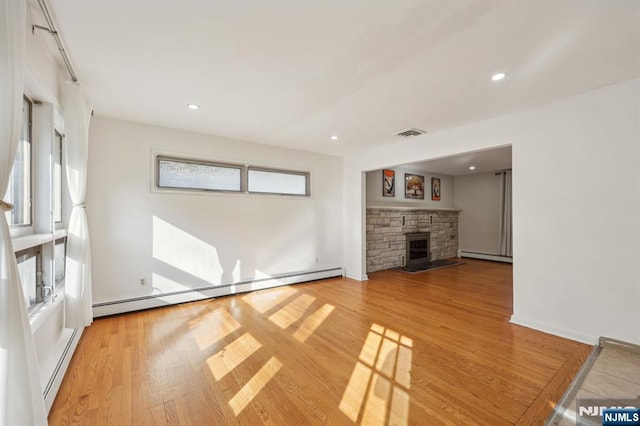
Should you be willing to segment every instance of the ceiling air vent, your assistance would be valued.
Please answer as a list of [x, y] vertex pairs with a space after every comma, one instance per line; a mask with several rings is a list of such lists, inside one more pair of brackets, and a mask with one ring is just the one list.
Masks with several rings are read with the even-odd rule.
[[425, 131], [420, 129], [414, 128], [407, 130], [400, 133], [398, 133], [398, 136], [406, 137], [417, 136], [428, 132]]

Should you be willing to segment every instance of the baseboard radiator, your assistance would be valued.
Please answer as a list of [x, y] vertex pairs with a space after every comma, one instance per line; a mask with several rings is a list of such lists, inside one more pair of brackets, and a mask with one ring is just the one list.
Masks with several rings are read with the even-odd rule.
[[496, 261], [500, 262], [509, 263], [513, 263], [512, 257], [498, 255], [494, 254], [475, 252], [460, 250], [458, 250], [458, 257], [474, 258], [476, 259]]
[[173, 292], [149, 295], [140, 297], [94, 304], [93, 309], [94, 317], [99, 317], [171, 305], [253, 291], [323, 279], [343, 276], [343, 268], [333, 268], [321, 270], [291, 273], [271, 277], [196, 288]]
[[48, 413], [52, 406], [68, 367], [84, 329], [73, 329], [64, 346], [54, 370], [45, 387], [43, 392], [43, 396], [45, 401], [45, 407]]

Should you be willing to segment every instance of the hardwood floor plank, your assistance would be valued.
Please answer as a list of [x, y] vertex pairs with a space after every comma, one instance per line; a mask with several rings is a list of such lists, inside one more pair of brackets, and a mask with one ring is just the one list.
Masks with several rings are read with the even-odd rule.
[[542, 424], [549, 415], [550, 411], [554, 408], [564, 392], [581, 366], [589, 355], [592, 350], [586, 349], [572, 354], [543, 389], [519, 420], [517, 424], [522, 426], [534, 424]]
[[512, 312], [512, 265], [466, 259], [464, 265], [416, 274], [388, 271], [372, 273], [368, 282], [332, 279], [99, 319], [84, 332], [48, 418], [51, 425], [84, 424], [194, 424], [442, 424], [539, 424], [544, 420], [588, 354], [591, 347], [509, 323]]

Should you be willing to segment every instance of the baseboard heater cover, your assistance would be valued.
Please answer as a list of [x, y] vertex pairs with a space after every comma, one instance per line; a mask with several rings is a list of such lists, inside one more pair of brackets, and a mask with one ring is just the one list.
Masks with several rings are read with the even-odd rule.
[[513, 263], [513, 258], [508, 256], [504, 256], [493, 254], [474, 252], [466, 251], [462, 250], [458, 250], [458, 257], [473, 258], [483, 260], [489, 260], [508, 263]]
[[150, 295], [134, 298], [98, 303], [93, 305], [93, 313], [95, 318], [99, 317], [176, 304], [218, 297], [300, 283], [323, 279], [343, 276], [343, 268], [332, 268], [328, 269], [279, 275], [271, 277], [195, 288], [181, 291]]
[[48, 413], [52, 406], [68, 367], [84, 329], [74, 329], [69, 338], [51, 376], [44, 389], [43, 394], [46, 409]]

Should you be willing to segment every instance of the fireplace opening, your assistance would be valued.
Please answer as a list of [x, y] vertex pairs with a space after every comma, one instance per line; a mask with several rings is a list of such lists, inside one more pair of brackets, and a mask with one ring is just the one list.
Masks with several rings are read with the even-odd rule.
[[427, 266], [430, 262], [430, 252], [429, 248], [430, 244], [430, 232], [422, 232], [420, 233], [410, 233], [406, 234], [406, 267], [413, 268], [411, 267]]

